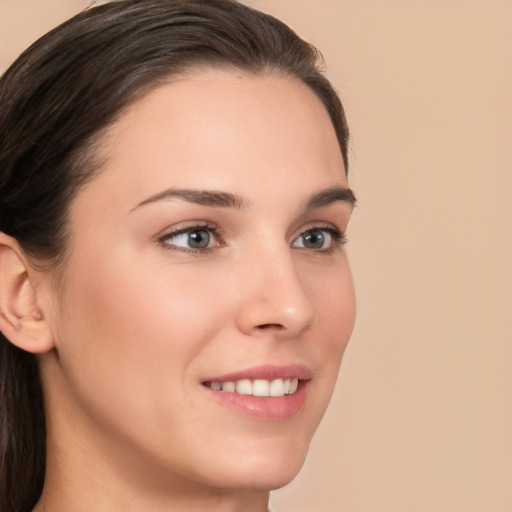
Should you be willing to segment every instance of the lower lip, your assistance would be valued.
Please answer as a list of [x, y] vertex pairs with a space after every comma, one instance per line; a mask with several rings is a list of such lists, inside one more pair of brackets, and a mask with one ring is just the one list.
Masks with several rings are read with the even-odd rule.
[[219, 391], [203, 386], [205, 390], [224, 405], [244, 415], [262, 420], [271, 421], [278, 421], [293, 417], [302, 411], [306, 400], [310, 381], [300, 381], [296, 393], [277, 397], [258, 397], [251, 395], [245, 395], [234, 392]]

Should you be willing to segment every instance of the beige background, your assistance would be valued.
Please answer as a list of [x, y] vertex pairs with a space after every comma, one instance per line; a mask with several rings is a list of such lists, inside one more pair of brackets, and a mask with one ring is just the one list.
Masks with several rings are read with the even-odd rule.
[[[249, 4], [279, 16], [324, 51], [330, 75], [343, 97], [352, 131], [352, 184], [361, 202], [352, 222], [350, 252], [358, 293], [358, 320], [332, 404], [314, 441], [307, 464], [295, 482], [273, 495], [273, 507], [280, 512], [512, 512], [512, 231], [512, 2], [503, 0], [251, 0]], [[0, 69], [5, 68], [23, 48], [42, 33], [89, 3], [83, 0], [0, 0]]]

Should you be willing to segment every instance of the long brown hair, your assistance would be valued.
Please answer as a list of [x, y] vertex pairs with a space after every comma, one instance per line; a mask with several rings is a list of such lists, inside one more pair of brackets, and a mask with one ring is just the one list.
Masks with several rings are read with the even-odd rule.
[[[94, 146], [101, 131], [111, 125], [127, 106], [150, 88], [172, 76], [197, 67], [219, 67], [257, 74], [281, 74], [295, 76], [309, 86], [323, 103], [332, 121], [347, 170], [348, 131], [342, 106], [338, 96], [322, 72], [322, 61], [316, 49], [298, 37], [289, 27], [272, 17], [230, 0], [120, 0], [84, 11], [45, 35], [22, 54], [0, 79], [0, 230], [16, 239], [27, 255], [42, 264], [42, 270], [64, 265], [67, 245], [67, 214], [70, 203], [80, 186], [93, 177], [99, 166], [94, 160]], [[45, 427], [43, 395], [35, 356], [16, 348], [0, 334], [0, 512], [30, 512], [37, 501], [43, 488], [45, 469]]]

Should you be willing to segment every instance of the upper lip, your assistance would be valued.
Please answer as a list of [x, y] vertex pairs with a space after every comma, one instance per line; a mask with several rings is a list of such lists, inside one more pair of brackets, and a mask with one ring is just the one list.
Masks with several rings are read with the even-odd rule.
[[266, 364], [222, 375], [212, 377], [204, 380], [203, 382], [221, 382], [234, 381], [246, 379], [252, 380], [259, 379], [265, 380], [288, 379], [296, 378], [300, 380], [308, 380], [312, 378], [312, 372], [308, 367], [302, 364], [294, 364], [282, 366]]

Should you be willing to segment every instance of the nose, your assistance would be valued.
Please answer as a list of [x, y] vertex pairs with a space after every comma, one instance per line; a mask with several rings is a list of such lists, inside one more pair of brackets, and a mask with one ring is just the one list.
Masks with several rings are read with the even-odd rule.
[[310, 328], [317, 318], [317, 311], [301, 280], [293, 261], [293, 258], [288, 249], [280, 254], [265, 254], [249, 263], [241, 282], [242, 296], [236, 316], [236, 320], [238, 327], [244, 334], [257, 336], [269, 334], [284, 338], [296, 337]]

